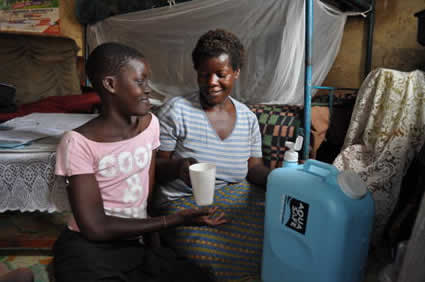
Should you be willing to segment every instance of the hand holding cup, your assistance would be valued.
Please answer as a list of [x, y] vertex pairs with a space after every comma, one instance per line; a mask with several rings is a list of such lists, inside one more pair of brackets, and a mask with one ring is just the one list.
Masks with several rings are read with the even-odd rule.
[[180, 158], [179, 167], [178, 176], [182, 181], [186, 183], [186, 185], [191, 186], [191, 182], [189, 174], [189, 167], [193, 164], [199, 163], [198, 162], [196, 159], [192, 158], [182, 158], [181, 160]]

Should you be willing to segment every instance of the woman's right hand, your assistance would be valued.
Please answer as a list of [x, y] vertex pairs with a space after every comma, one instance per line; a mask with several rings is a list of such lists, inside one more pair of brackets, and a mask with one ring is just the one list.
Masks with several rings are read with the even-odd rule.
[[182, 158], [184, 159], [180, 159], [179, 166], [178, 177], [186, 183], [186, 185], [191, 186], [191, 184], [189, 172], [189, 166], [198, 162], [196, 159], [192, 158]]
[[207, 207], [192, 209], [188, 209], [180, 211], [176, 214], [183, 217], [185, 225], [200, 225], [217, 226], [228, 222], [223, 212], [218, 212], [218, 206], [212, 207]]

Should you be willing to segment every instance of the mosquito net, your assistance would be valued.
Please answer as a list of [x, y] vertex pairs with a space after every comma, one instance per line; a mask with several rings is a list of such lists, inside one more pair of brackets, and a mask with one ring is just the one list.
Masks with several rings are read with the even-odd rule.
[[[303, 104], [304, 88], [305, 17], [305, 0], [194, 0], [176, 5], [129, 13], [108, 18], [88, 27], [87, 40], [89, 50], [104, 42], [113, 41], [124, 43], [137, 48], [146, 56], [152, 66], [152, 90], [168, 97], [187, 94], [197, 90], [196, 74], [192, 65], [191, 54], [198, 38], [208, 30], [219, 28], [226, 29], [236, 34], [242, 40], [247, 52], [247, 60], [236, 84], [232, 95], [242, 102], [251, 103]], [[313, 83], [318, 86], [323, 82], [331, 67], [338, 52], [347, 15], [331, 9], [318, 0], [314, 0], [313, 68]]]

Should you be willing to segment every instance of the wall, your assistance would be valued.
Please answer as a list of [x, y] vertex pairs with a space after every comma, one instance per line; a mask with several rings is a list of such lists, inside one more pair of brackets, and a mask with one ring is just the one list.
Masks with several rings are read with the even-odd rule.
[[[379, 67], [391, 68], [403, 71], [409, 71], [420, 68], [425, 69], [425, 46], [421, 46], [417, 41], [417, 24], [418, 20], [414, 14], [425, 9], [425, 0], [376, 0], [376, 12], [373, 47], [372, 62], [372, 69]], [[349, 17], [345, 29], [341, 48], [333, 67], [323, 85], [342, 87], [358, 88], [361, 84], [364, 78], [364, 68], [366, 49], [367, 21], [361, 17]]]
[[60, 18], [60, 24], [61, 34], [66, 37], [72, 38], [80, 49], [78, 53], [79, 57], [83, 55], [82, 51], [83, 47], [83, 30], [82, 25], [78, 23], [75, 13], [76, 13], [75, 0], [60, 0], [59, 4]]

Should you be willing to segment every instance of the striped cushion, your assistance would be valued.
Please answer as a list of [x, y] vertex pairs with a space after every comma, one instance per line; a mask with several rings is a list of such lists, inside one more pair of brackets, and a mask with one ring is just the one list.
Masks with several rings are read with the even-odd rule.
[[285, 144], [286, 141], [295, 141], [295, 138], [299, 135], [303, 135], [303, 131], [302, 127], [303, 121], [303, 109], [301, 106], [285, 105], [278, 105], [256, 104], [247, 106], [257, 115], [262, 136], [262, 146], [263, 158], [265, 165], [271, 168], [281, 167], [283, 161], [284, 153], [286, 149]]

